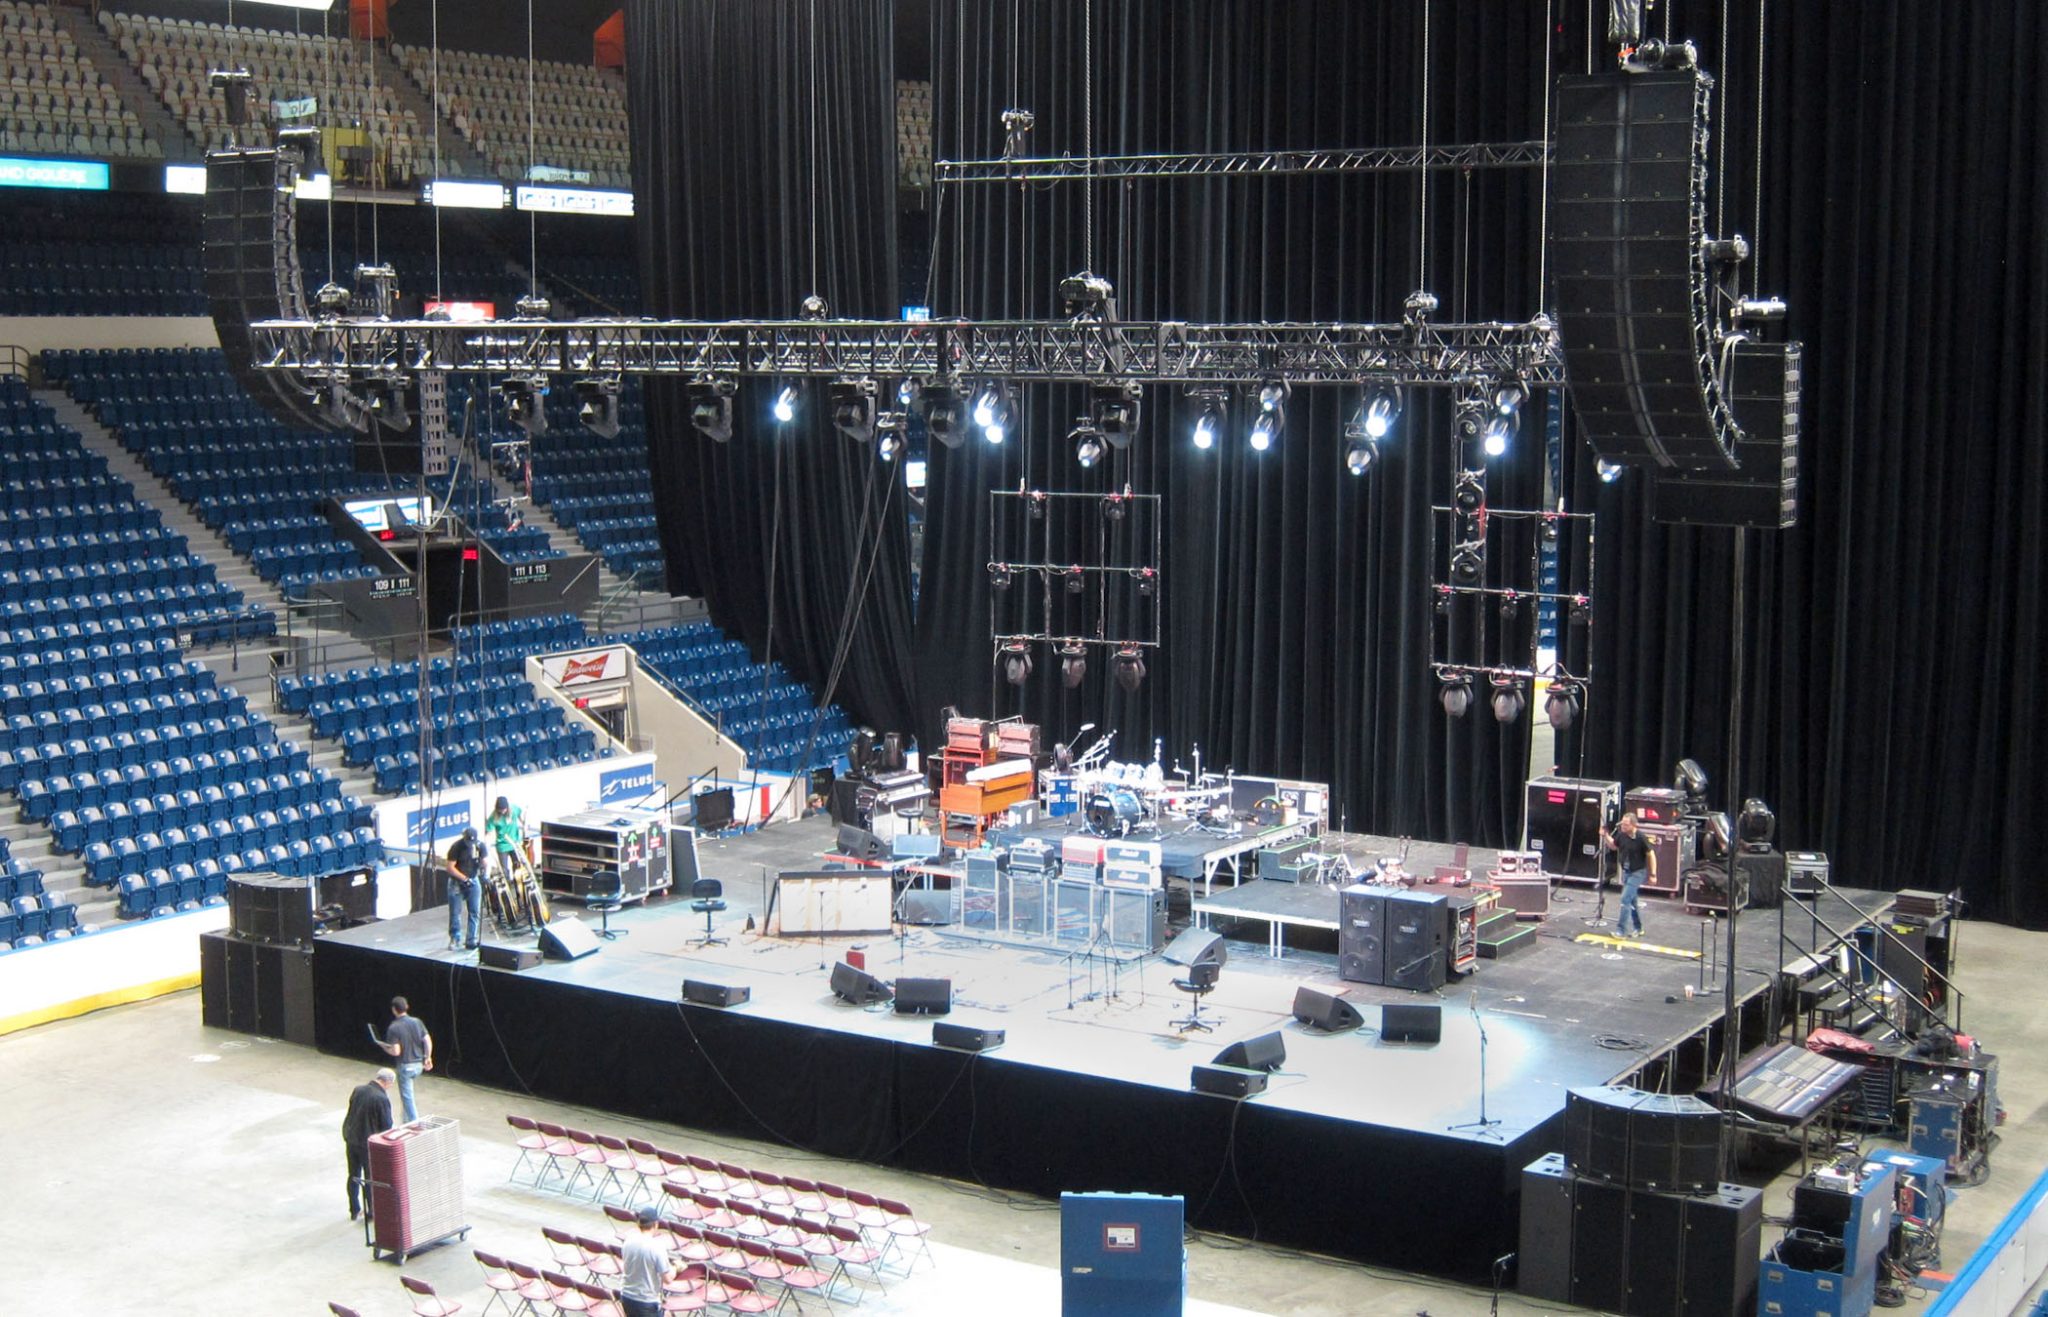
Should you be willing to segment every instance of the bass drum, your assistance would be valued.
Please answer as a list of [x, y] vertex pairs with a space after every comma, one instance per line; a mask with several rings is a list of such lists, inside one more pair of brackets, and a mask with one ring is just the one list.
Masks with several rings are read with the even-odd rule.
[[1122, 788], [1112, 788], [1106, 791], [1093, 793], [1088, 796], [1085, 807], [1085, 820], [1089, 831], [1097, 836], [1114, 839], [1126, 836], [1142, 821], [1144, 811], [1136, 793]]

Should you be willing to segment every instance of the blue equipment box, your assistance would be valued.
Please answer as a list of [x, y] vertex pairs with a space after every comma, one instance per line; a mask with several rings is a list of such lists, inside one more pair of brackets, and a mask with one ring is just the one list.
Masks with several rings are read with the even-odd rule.
[[1185, 1297], [1184, 1199], [1178, 1196], [1107, 1193], [1062, 1193], [1061, 1202], [1063, 1317], [1180, 1317]]

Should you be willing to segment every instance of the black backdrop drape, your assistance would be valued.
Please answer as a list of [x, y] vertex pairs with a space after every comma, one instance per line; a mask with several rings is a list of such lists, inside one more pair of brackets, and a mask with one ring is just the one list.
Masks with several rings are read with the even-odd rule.
[[[1776, 807], [1785, 845], [1828, 850], [1845, 882], [1963, 888], [1984, 915], [2048, 925], [2048, 891], [2022, 853], [2030, 793], [2048, 776], [2039, 720], [2048, 536], [2048, 260], [2048, 97], [2038, 85], [2048, 34], [2032, 0], [1767, 6], [1761, 119], [1757, 114], [1759, 0], [1671, 0], [1662, 10], [1720, 80], [1715, 146], [1721, 231], [1748, 231], [1758, 253], [1747, 285], [1787, 296], [1806, 358], [1800, 525], [1751, 538], [1742, 788]], [[1125, 758], [1163, 737], [1169, 761], [1199, 743], [1209, 765], [1330, 779], [1349, 827], [1498, 842], [1514, 836], [1526, 723], [1503, 734], [1483, 713], [1454, 724], [1438, 712], [1428, 668], [1428, 512], [1450, 490], [1445, 399], [1414, 398], [1378, 470], [1362, 482], [1341, 475], [1339, 431], [1350, 398], [1297, 395], [1282, 442], [1261, 459], [1242, 451], [1243, 400], [1216, 451], [1192, 452], [1186, 402], [1155, 389], [1130, 455], [1084, 473], [1062, 437], [1083, 401], [1073, 389], [1026, 392], [1024, 432], [1003, 448], [936, 452], [915, 653], [924, 744], [940, 706], [1033, 713], [1060, 735], [1091, 719], [1121, 728]], [[1545, 37], [1562, 72], [1585, 69], [1605, 7], [1540, 3], [1098, 0], [1086, 44], [1080, 3], [933, 1], [939, 156], [999, 155], [1001, 108], [1034, 109], [1030, 154], [1086, 150], [1081, 106], [1092, 102], [1096, 150], [1216, 150], [1415, 142], [1427, 15], [1432, 140], [1521, 140], [1541, 135]], [[1536, 174], [1482, 171], [1431, 182], [1428, 275], [1419, 274], [1414, 175], [1131, 182], [1097, 189], [1092, 264], [1116, 281], [1127, 316], [1392, 319], [1419, 281], [1443, 298], [1443, 318], [1523, 318], [1539, 304]], [[782, 314], [801, 293], [796, 229], [802, 88], [741, 36], [773, 40], [790, 7], [639, 5], [634, 6], [634, 121], [651, 310], [705, 314]], [[1599, 488], [1579, 453], [1570, 497], [1600, 513], [1592, 707], [1557, 756], [1573, 772], [1661, 782], [1685, 753], [1727, 782], [1730, 534], [1646, 525], [1639, 479]], [[1135, 697], [1108, 684], [1100, 658], [1078, 692], [1064, 690], [1046, 653], [1022, 692], [995, 682], [988, 643], [989, 487], [1135, 488], [1167, 498], [1163, 649]], [[946, 189], [936, 219], [933, 303], [941, 314], [1045, 314], [1057, 278], [1085, 264], [1082, 192], [1074, 187]], [[765, 637], [764, 480], [725, 490], [735, 458], [683, 439], [656, 468], [681, 488], [669, 556], [757, 646]], [[849, 679], [862, 712], [885, 724], [908, 702], [891, 547]], [[1533, 414], [1518, 449], [1489, 474], [1496, 504], [1529, 507], [1541, 492]], [[855, 523], [860, 484], [818, 476], [813, 497]], [[742, 276], [734, 254], [774, 248], [781, 278]], [[880, 227], [882, 199], [837, 213]]]
[[[896, 295], [892, 12], [885, 0], [853, 0], [821, 6], [787, 0], [743, 4], [639, 0], [628, 6], [629, 92], [641, 282], [649, 314], [701, 319], [791, 316], [814, 290], [841, 316], [887, 317]], [[833, 431], [822, 390], [806, 386], [798, 418], [779, 428], [768, 418], [769, 389], [759, 380], [741, 386], [731, 443], [711, 442], [690, 427], [684, 383], [664, 377], [646, 385], [650, 457], [671, 589], [704, 597], [715, 621], [822, 692], [829, 690], [861, 719], [883, 727], [908, 727], [912, 716], [908, 539], [897, 470]], [[848, 617], [858, 618], [836, 688], [832, 684]]]

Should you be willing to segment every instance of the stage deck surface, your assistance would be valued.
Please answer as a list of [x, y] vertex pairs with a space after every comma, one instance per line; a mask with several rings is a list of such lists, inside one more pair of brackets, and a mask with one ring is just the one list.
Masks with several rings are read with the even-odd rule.
[[[810, 820], [700, 845], [703, 873], [724, 879], [730, 908], [713, 921], [725, 945], [699, 946], [705, 923], [684, 898], [658, 899], [610, 918], [623, 935], [591, 956], [514, 973], [476, 968], [476, 956], [448, 951], [445, 912], [435, 909], [322, 937], [314, 952], [320, 1045], [351, 1053], [391, 992], [406, 991], [435, 1030], [451, 1075], [689, 1123], [700, 1100], [706, 1124], [1029, 1190], [1116, 1188], [1188, 1193], [1191, 1223], [1257, 1231], [1265, 1194], [1244, 1192], [1244, 1182], [1280, 1171], [1299, 1182], [1322, 1150], [1387, 1174], [1481, 1176], [1468, 1192], [1499, 1197], [1522, 1165], [1554, 1147], [1567, 1089], [1618, 1080], [1717, 1020], [1723, 994], [1692, 953], [1726, 936], [1721, 922], [1685, 915], [1674, 902], [1646, 898], [1643, 943], [1625, 948], [1576, 942], [1594, 911], [1594, 893], [1566, 889], [1532, 945], [1430, 995], [1343, 983], [1330, 952], [1310, 949], [1269, 957], [1263, 924], [1230, 942], [1230, 959], [1202, 1012], [1214, 1032], [1182, 1031], [1191, 1001], [1170, 983], [1184, 971], [1153, 955], [1131, 963], [988, 943], [935, 928], [906, 928], [898, 937], [778, 938], [758, 932], [777, 870], [814, 870], [835, 839], [829, 822]], [[932, 1046], [931, 1020], [840, 1003], [829, 990], [830, 965], [857, 948], [875, 976], [951, 978], [954, 1022], [1004, 1029], [1005, 1046], [977, 1057]], [[1230, 1042], [1278, 1031], [1288, 1054], [1264, 1094], [1240, 1104], [1190, 1093], [1190, 1071]], [[1778, 911], [1740, 915], [1738, 995], [1754, 996], [1777, 967], [1833, 939], [1794, 904], [1782, 920], [1793, 945], [1780, 950]], [[1428, 1255], [1314, 1228], [1264, 1237], [1445, 1274], [1470, 1274], [1467, 1257]], [[1444, 1006], [1441, 1043], [1388, 1043], [1377, 1037], [1378, 1003], [1424, 1000]], [[1366, 1028], [1329, 1036], [1292, 1021], [1291, 1005], [1297, 986], [1343, 994], [1364, 1012]], [[832, 1130], [831, 1104], [863, 1085], [846, 1067], [880, 1068], [891, 1093], [856, 1132]], [[676, 1005], [684, 978], [748, 987], [752, 1000], [728, 1011]], [[1041, 1150], [1086, 1120], [1099, 1182]], [[1820, 897], [1820, 916], [1846, 930], [1886, 897], [1848, 890]], [[1513, 1225], [1497, 1207], [1448, 1214], [1486, 1234]], [[1149, 1165], [1144, 1150], [1187, 1138], [1143, 1183], [1117, 1182]], [[1204, 1195], [1244, 1198], [1203, 1221]], [[1342, 838], [1363, 853], [1391, 853], [1384, 839]], [[657, 1064], [630, 1054], [637, 1042], [673, 1053]], [[1067, 1092], [1072, 1109], [1045, 1110], [1052, 1091]], [[1484, 1112], [1480, 1082], [1481, 1027], [1487, 1039]], [[667, 1064], [688, 1093], [668, 1091]], [[1005, 1076], [1024, 1084], [1005, 1102]]]

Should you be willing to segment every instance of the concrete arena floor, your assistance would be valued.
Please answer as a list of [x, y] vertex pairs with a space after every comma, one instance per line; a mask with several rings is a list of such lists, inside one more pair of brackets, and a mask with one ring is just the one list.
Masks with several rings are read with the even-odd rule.
[[[11, 1153], [0, 1225], [22, 1258], [5, 1288], [7, 1310], [118, 1313], [322, 1313], [333, 1299], [373, 1317], [410, 1311], [393, 1264], [372, 1262], [345, 1210], [339, 1124], [347, 1093], [375, 1064], [330, 1058], [300, 1047], [203, 1028], [195, 991], [30, 1030], [0, 1041], [0, 1093]], [[859, 1311], [876, 1314], [1057, 1312], [1059, 1223], [1056, 1205], [669, 1127], [651, 1126], [428, 1077], [422, 1083], [422, 1110], [463, 1120], [472, 1236], [413, 1258], [405, 1267], [478, 1313], [486, 1300], [471, 1246], [544, 1262], [543, 1224], [606, 1233], [598, 1208], [504, 1182], [514, 1155], [502, 1117], [513, 1110], [903, 1197], [933, 1223], [938, 1263], [867, 1297]], [[2048, 936], [1971, 923], [1961, 937], [1967, 1025], [2001, 1056], [2001, 1094], [2009, 1113], [1986, 1185], [1960, 1191], [1951, 1208], [1943, 1260], [1957, 1267], [2048, 1161], [2048, 1006], [2036, 979]], [[1292, 1313], [1312, 1317], [1482, 1314], [1489, 1293], [1226, 1239], [1197, 1238], [1189, 1247], [1190, 1313]], [[1789, 1211], [1789, 1175], [1772, 1184], [1766, 1213]], [[1557, 1311], [1505, 1294], [1501, 1312]]]

